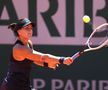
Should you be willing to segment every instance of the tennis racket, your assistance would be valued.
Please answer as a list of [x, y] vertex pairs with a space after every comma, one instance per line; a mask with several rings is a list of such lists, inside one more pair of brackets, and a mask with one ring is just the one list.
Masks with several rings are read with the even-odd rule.
[[74, 60], [85, 53], [89, 51], [92, 51], [100, 49], [108, 44], [108, 23], [105, 23], [100, 25], [96, 28], [95, 28], [89, 37], [85, 44], [86, 47], [87, 45], [87, 48], [80, 51], [76, 53], [72, 56], [73, 61]]

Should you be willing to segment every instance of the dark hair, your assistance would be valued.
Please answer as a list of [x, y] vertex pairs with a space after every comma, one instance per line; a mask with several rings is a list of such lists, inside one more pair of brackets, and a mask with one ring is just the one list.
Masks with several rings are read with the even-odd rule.
[[16, 29], [17, 23], [11, 23], [8, 27], [8, 29], [11, 29], [13, 31], [15, 36], [18, 36], [17, 30]]

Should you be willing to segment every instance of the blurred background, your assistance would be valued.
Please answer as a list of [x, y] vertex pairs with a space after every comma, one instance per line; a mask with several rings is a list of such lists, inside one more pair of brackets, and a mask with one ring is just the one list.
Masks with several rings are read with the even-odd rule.
[[[108, 0], [0, 0], [0, 83], [1, 85], [3, 79], [6, 75], [6, 73], [8, 69], [8, 63], [10, 56], [11, 52], [11, 48], [16, 39], [11, 31], [7, 28], [8, 24], [14, 22], [18, 19], [26, 17], [36, 24], [36, 26], [34, 29], [34, 33], [32, 39], [34, 45], [34, 49], [40, 52], [54, 54], [52, 55], [63, 56], [71, 56], [81, 49], [89, 36], [93, 29], [94, 28], [103, 23], [104, 23], [108, 22]], [[40, 67], [33, 64], [32, 66], [31, 79], [31, 83], [34, 89], [37, 90], [108, 90], [108, 70], [107, 72], [108, 64], [108, 47], [105, 47], [99, 50], [86, 53], [82, 56], [76, 59], [72, 65], [68, 66], [64, 65], [60, 65], [57, 69], [58, 70], [50, 70], [52, 69], [44, 68]], [[82, 20], [82, 16], [86, 15], [90, 16], [92, 24], [85, 24]]]

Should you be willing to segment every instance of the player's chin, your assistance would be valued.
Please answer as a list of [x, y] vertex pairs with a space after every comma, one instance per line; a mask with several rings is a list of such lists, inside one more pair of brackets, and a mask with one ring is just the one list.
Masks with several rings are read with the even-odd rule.
[[26, 37], [30, 39], [32, 36], [31, 34], [27, 34], [29, 35]]
[[27, 39], [25, 40], [29, 40], [32, 36], [28, 36], [23, 38]]

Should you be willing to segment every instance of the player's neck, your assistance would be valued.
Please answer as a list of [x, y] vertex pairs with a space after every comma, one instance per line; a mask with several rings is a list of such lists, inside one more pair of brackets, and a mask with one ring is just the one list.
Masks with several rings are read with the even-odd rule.
[[19, 37], [18, 39], [25, 45], [29, 44], [28, 43], [28, 39], [26, 39]]

